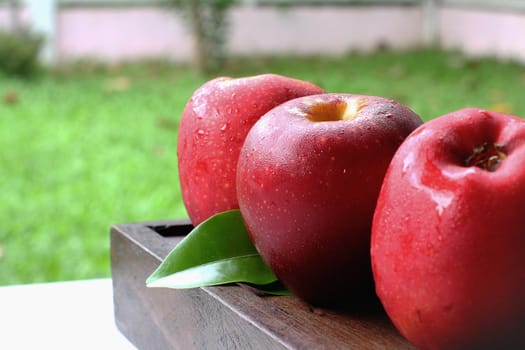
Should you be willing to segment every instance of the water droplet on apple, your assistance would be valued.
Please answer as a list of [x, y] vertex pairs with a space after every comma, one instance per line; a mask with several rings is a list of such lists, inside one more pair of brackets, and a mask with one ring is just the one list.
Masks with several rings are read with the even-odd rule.
[[226, 123], [222, 125], [220, 129], [220, 131], [224, 132], [227, 128], [228, 127], [227, 123]]
[[220, 118], [220, 114], [221, 115], [218, 109], [217, 108], [213, 108], [212, 110], [213, 116], [213, 118]]
[[413, 165], [415, 161], [415, 154], [414, 152], [410, 152], [405, 158], [403, 161], [402, 173], [405, 174]]
[[198, 129], [197, 131], [197, 135], [200, 137], [203, 137], [207, 135], [207, 132], [206, 131], [202, 129]]
[[385, 117], [389, 119], [390, 119], [394, 116], [390, 113], [386, 113], [388, 114], [385, 114]]

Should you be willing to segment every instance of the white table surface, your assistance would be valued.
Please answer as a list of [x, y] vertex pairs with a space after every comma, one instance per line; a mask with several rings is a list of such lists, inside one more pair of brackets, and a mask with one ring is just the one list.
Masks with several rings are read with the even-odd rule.
[[118, 330], [114, 322], [112, 284], [110, 279], [96, 279], [91, 280], [22, 285], [0, 287], [0, 349], [4, 350], [47, 349], [103, 349], [126, 350], [135, 348]]

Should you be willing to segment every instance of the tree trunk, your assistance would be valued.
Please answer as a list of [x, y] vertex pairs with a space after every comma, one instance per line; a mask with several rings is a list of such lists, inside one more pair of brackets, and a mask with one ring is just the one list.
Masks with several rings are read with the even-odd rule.
[[189, 14], [190, 16], [190, 22], [192, 27], [193, 43], [194, 47], [193, 50], [193, 59], [192, 63], [194, 68], [199, 72], [204, 72], [207, 70], [206, 63], [206, 34], [204, 26], [203, 16], [202, 12], [203, 8], [200, 0], [193, 0], [191, 2]]

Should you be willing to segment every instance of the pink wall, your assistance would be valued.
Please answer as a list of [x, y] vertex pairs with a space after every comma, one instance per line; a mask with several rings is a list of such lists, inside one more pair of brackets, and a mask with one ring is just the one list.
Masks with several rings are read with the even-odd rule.
[[421, 11], [419, 7], [393, 7], [354, 6], [350, 7], [295, 7], [290, 10], [266, 7], [260, 8], [251, 7], [240, 8], [233, 12], [233, 33], [230, 44], [231, 50], [236, 53], [271, 53], [342, 54], [350, 50], [369, 51], [375, 49], [380, 45], [386, 44], [392, 47], [412, 47], [420, 43], [419, 29], [422, 24]]
[[[286, 8], [241, 6], [232, 10], [229, 49], [233, 54], [280, 54], [285, 53], [308, 54], [341, 54], [351, 50], [370, 51], [383, 44], [396, 48], [416, 47], [424, 44], [425, 14], [420, 6], [291, 7]], [[191, 57], [192, 41], [179, 15], [162, 7], [59, 7], [56, 19], [56, 30], [53, 50], [56, 59], [65, 61], [86, 58], [115, 61], [162, 57], [173, 60], [187, 60]], [[436, 28], [443, 48], [458, 49], [470, 55], [490, 55], [518, 60], [525, 63], [525, 12], [497, 11], [478, 9], [473, 6], [457, 7], [442, 5], [436, 11]], [[11, 21], [5, 5], [0, 5], [0, 28], [6, 28]], [[21, 17], [24, 22], [28, 22], [28, 11], [23, 10]]]
[[514, 59], [525, 63], [525, 12], [519, 12], [514, 13], [508, 12], [484, 10], [479, 10], [468, 8], [441, 7], [439, 11], [438, 16], [439, 30], [443, 47], [451, 49], [458, 49], [470, 55], [494, 55], [501, 58]]
[[[12, 23], [11, 15], [6, 4], [0, 4], [0, 29], [6, 30], [11, 29]], [[21, 7], [19, 11], [19, 19], [21, 22], [21, 24], [28, 24], [29, 16], [28, 17], [28, 12], [25, 8]]]
[[[420, 43], [421, 11], [418, 7], [304, 7], [289, 9], [243, 6], [232, 10], [231, 24], [230, 51], [236, 54], [260, 53], [267, 54], [289, 53], [340, 54], [352, 49], [370, 51], [382, 43], [395, 47], [410, 47]], [[59, 59], [66, 60], [84, 57], [113, 61], [159, 56], [176, 60], [185, 60], [191, 57], [191, 41], [183, 23], [177, 14], [168, 12], [165, 8], [144, 7], [118, 8], [63, 8], [58, 15], [58, 33], [56, 41], [56, 54]]]
[[153, 57], [161, 57], [171, 59], [187, 59], [191, 53], [191, 41], [185, 29], [176, 15], [161, 8], [148, 7], [112, 8], [66, 8], [61, 10], [57, 16], [56, 57], [60, 60], [68, 60], [82, 58], [88, 58], [113, 61]]

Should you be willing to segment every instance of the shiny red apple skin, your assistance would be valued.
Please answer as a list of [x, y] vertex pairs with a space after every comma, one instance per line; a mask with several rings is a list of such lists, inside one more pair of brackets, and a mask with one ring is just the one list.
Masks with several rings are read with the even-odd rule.
[[[328, 306], [357, 303], [374, 295], [370, 263], [370, 229], [376, 201], [385, 171], [396, 149], [410, 132], [422, 123], [420, 117], [406, 107], [394, 101], [378, 97], [343, 94], [322, 94], [293, 100], [276, 107], [260, 119], [249, 132], [239, 158], [237, 184], [240, 209], [251, 238], [263, 259], [284, 284], [297, 296], [314, 305]], [[362, 102], [354, 120], [312, 121], [305, 116], [321, 104], [336, 104], [341, 101]]]
[[[385, 309], [395, 325], [406, 338], [422, 349], [525, 349], [525, 121], [520, 118], [477, 109], [463, 109], [428, 122], [409, 136], [396, 153], [386, 174], [374, 216], [371, 246], [371, 257], [377, 293]], [[469, 157], [484, 145], [498, 144], [507, 156], [491, 171], [468, 163]]]
[[237, 161], [240, 149], [249, 130], [260, 117], [274, 107], [288, 100], [302, 96], [323, 93], [322, 89], [311, 83], [275, 74], [265, 74], [240, 78], [221, 77], [211, 80], [196, 90], [186, 105], [183, 112], [178, 133], [178, 168], [183, 201], [192, 224], [197, 225], [214, 214], [238, 208], [235, 182]]

